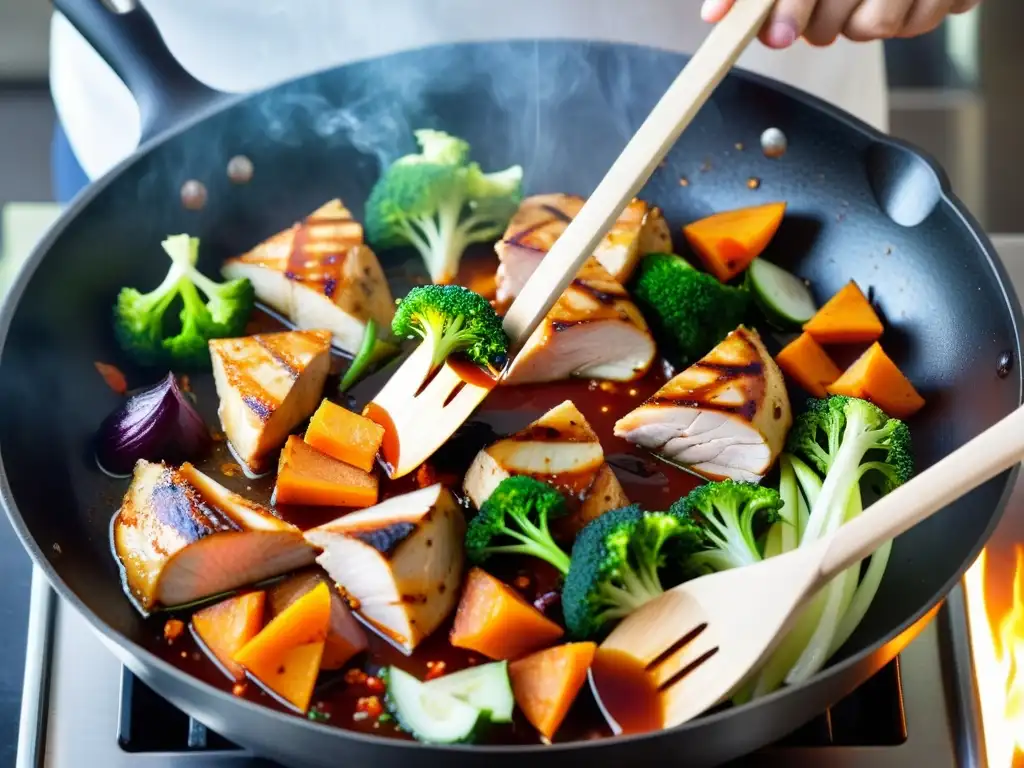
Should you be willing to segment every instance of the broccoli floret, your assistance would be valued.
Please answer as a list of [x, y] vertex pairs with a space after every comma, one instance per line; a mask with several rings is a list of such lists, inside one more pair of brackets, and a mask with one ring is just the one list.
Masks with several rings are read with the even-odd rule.
[[646, 255], [638, 267], [631, 294], [661, 342], [667, 346], [675, 364], [685, 367], [700, 359], [746, 319], [752, 303], [748, 290], [724, 285], [712, 276], [694, 268], [682, 257], [665, 252]]
[[909, 480], [913, 472], [913, 456], [909, 429], [903, 421], [890, 418], [878, 407], [864, 400], [841, 396], [833, 396], [826, 399], [809, 401], [805, 412], [798, 416], [787, 442], [787, 450], [806, 461], [825, 477], [820, 490], [813, 502], [802, 542], [812, 541], [834, 530], [846, 519], [851, 496], [866, 475], [870, 475], [881, 495]]
[[494, 240], [501, 234], [521, 199], [522, 168], [518, 165], [496, 173], [483, 173], [478, 164], [469, 162], [469, 146], [467, 142], [440, 131], [420, 130], [414, 133], [422, 152], [397, 159], [383, 174], [374, 186], [366, 203], [365, 228], [368, 241], [376, 247], [387, 248], [411, 245], [422, 255], [432, 281], [446, 284], [455, 278], [463, 251], [472, 243]]
[[419, 336], [434, 346], [433, 362], [435, 366], [442, 364], [447, 357], [456, 351], [460, 352], [473, 362], [484, 367], [499, 369], [505, 364], [509, 341], [503, 329], [501, 319], [487, 300], [466, 288], [455, 285], [429, 285], [415, 287], [399, 303], [392, 321], [392, 332], [401, 339]]
[[[119, 292], [114, 309], [115, 333], [123, 349], [138, 362], [145, 365], [164, 363], [186, 368], [208, 368], [210, 364], [208, 345], [210, 339], [242, 335], [255, 301], [255, 293], [250, 281], [244, 278], [217, 284], [196, 269], [199, 241], [184, 234], [168, 237], [163, 243], [164, 249], [171, 258], [171, 267], [161, 284], [151, 292], [144, 294], [133, 288], [124, 288]], [[173, 334], [168, 333], [165, 316], [172, 303], [180, 295], [183, 305], [179, 314], [180, 330]]]
[[569, 570], [569, 557], [554, 541], [548, 526], [549, 520], [563, 516], [567, 510], [564, 497], [552, 486], [528, 476], [511, 476], [502, 481], [483, 504], [479, 512], [468, 524], [465, 540], [465, 550], [470, 561], [479, 564], [494, 554], [518, 554], [532, 556], [546, 561], [564, 574]]
[[614, 622], [626, 616], [676, 583], [693, 574], [686, 567], [687, 559], [700, 545], [700, 534], [688, 520], [670, 512], [645, 512], [636, 504], [605, 513], [587, 525], [580, 533], [573, 546], [570, 565], [562, 593], [562, 607], [567, 628], [573, 637], [583, 639], [599, 635]]
[[758, 562], [763, 558], [757, 542], [759, 531], [778, 521], [783, 503], [780, 494], [773, 489], [751, 483], [726, 480], [700, 486], [671, 506], [670, 511], [688, 519], [700, 530], [705, 549], [693, 555], [689, 560], [693, 567], [716, 571], [740, 567]]

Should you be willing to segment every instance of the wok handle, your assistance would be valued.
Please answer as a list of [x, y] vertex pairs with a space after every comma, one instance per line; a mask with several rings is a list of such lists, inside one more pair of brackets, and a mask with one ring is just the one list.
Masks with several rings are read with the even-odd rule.
[[186, 71], [169, 50], [151, 16], [135, 1], [130, 9], [122, 12], [112, 10], [101, 0], [53, 0], [55, 8], [68, 20], [111, 67], [132, 93], [140, 111], [142, 143], [182, 121], [186, 117], [223, 98], [226, 94], [206, 86]]
[[[883, 543], [894, 538], [1002, 472], [1014, 466], [1024, 458], [1024, 407], [1020, 407], [931, 467], [869, 506], [866, 510], [831, 534], [820, 568], [819, 583], [823, 585], [834, 576], [868, 556]], [[918, 557], [927, 558], [927, 553], [920, 553]]]

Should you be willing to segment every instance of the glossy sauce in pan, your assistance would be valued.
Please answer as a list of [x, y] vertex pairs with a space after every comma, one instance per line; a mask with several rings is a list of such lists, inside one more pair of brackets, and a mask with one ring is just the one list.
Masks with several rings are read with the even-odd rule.
[[[495, 388], [472, 418], [430, 462], [432, 475], [423, 482], [443, 481], [461, 499], [461, 477], [480, 448], [523, 427], [566, 399], [574, 401], [599, 437], [607, 459], [629, 499], [650, 510], [664, 509], [700, 482], [688, 473], [657, 460], [613, 435], [614, 422], [654, 393], [674, 373], [659, 358], [642, 380], [625, 384], [584, 380]], [[356, 668], [374, 677], [382, 666], [396, 664], [423, 680], [440, 663], [446, 673], [489, 660], [477, 654], [453, 647], [447, 641], [450, 620], [407, 657], [369, 629], [370, 650], [340, 671], [321, 673], [310, 717], [344, 728], [410, 739], [387, 718], [360, 717], [358, 700], [375, 695], [373, 678], [367, 683], [353, 682], [347, 671]], [[238, 687], [208, 658], [188, 630], [171, 642], [163, 637], [164, 622], [172, 615], [164, 613], [150, 617], [150, 649], [179, 667], [216, 686], [286, 712], [292, 711], [251, 681]], [[509, 583], [552, 618], [561, 622], [557, 572], [545, 563], [525, 558], [493, 557], [486, 568]], [[224, 485], [268, 507], [274, 483], [274, 473], [254, 480], [244, 476], [221, 439], [210, 456], [198, 466]], [[559, 742], [612, 735], [586, 685], [556, 737]], [[621, 703], [646, 722], [654, 717], [653, 693], [629, 684], [619, 666], [603, 664], [598, 668], [621, 683], [613, 687], [630, 701]], [[536, 743], [541, 739], [517, 709], [513, 725], [492, 725], [483, 740], [489, 743]], [[349, 511], [341, 508], [277, 506], [277, 514], [304, 529], [325, 523]], [[480, 291], [497, 265], [493, 256], [465, 258], [459, 282]], [[192, 384], [206, 422], [216, 429], [216, 397], [211, 376], [193, 377]], [[358, 408], [379, 389], [388, 374], [387, 368], [357, 386], [347, 405]], [[417, 472], [393, 482], [381, 477], [381, 499], [416, 489]], [[249, 333], [284, 330], [285, 326], [269, 314], [258, 312], [253, 318]], [[343, 370], [347, 363], [336, 355], [333, 373]], [[327, 393], [336, 391], [337, 377], [328, 380]], [[175, 616], [188, 623], [189, 614]]]

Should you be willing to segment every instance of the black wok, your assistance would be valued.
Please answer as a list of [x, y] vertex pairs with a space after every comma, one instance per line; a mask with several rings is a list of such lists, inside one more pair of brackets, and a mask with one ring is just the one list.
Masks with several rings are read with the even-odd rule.
[[[844, 696], [895, 656], [914, 637], [983, 546], [1003, 506], [1014, 473], [1004, 473], [898, 540], [880, 593], [859, 630], [829, 667], [807, 684], [654, 736], [546, 747], [431, 747], [353, 734], [253, 705], [197, 680], [143, 649], [145, 626], [123, 594], [108, 542], [109, 522], [123, 488], [98, 472], [89, 449], [92, 432], [118, 399], [93, 372], [93, 360], [119, 360], [108, 311], [120, 285], [155, 285], [166, 268], [156, 249], [166, 234], [185, 231], [202, 238], [207, 271], [337, 195], [353, 206], [356, 216], [382, 161], [411, 149], [411, 128], [436, 125], [467, 138], [485, 168], [524, 164], [528, 191], [589, 192], [684, 62], [679, 55], [633, 46], [574, 42], [522, 42], [436, 47], [346, 66], [240, 99], [210, 92], [175, 65], [148, 18], [139, 11], [117, 18], [97, 0], [57, 0], [56, 4], [114, 66], [140, 102], [146, 141], [137, 153], [77, 198], [27, 262], [0, 313], [0, 449], [3, 503], [25, 546], [61, 596], [83, 613], [126, 665], [159, 693], [224, 736], [290, 766], [399, 766], [414, 761], [441, 766], [552, 766], [579, 759], [596, 768], [629, 763], [714, 765], [758, 748], [789, 732]], [[787, 200], [791, 211], [770, 253], [810, 278], [820, 299], [852, 278], [870, 289], [887, 322], [886, 346], [930, 400], [912, 426], [921, 466], [931, 464], [1021, 403], [1020, 366], [998, 375], [1000, 357], [1020, 358], [1020, 309], [992, 246], [951, 192], [943, 173], [931, 160], [816, 99], [758, 77], [736, 72], [725, 81], [643, 192], [677, 225], [723, 208], [777, 199]], [[783, 129], [791, 147], [782, 160], [768, 160], [757, 149], [759, 134], [770, 125]], [[209, 200], [199, 212], [182, 208], [178, 190], [190, 178], [205, 184]], [[232, 184], [225, 171], [231, 156], [250, 157], [256, 172], [249, 184]], [[750, 177], [762, 180], [758, 191], [747, 188]]]

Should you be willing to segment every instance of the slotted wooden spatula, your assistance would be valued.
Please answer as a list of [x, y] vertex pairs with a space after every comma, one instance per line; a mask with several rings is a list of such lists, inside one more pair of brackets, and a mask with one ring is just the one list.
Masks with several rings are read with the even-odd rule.
[[[719, 22], [667, 90], [563, 234], [558, 239], [507, 312], [503, 323], [514, 350], [518, 350], [547, 314], [631, 199], [635, 196], [759, 30], [775, 0], [738, 0], [725, 19]], [[466, 375], [462, 368], [445, 363], [436, 374], [428, 352], [422, 344], [399, 368], [368, 407], [366, 412], [386, 429], [383, 456], [391, 478], [404, 476], [428, 459], [461, 426], [498, 382], [484, 376]]]
[[[713, 574], [684, 583], [643, 606], [617, 626], [601, 646], [599, 652], [625, 656], [638, 673], [645, 675], [660, 701], [664, 727], [678, 726], [728, 697], [769, 654], [799, 614], [799, 609], [835, 576], [871, 554], [878, 546], [902, 533], [986, 481], [1024, 459], [1024, 408], [1019, 409], [922, 473], [870, 506], [860, 515], [817, 542], [751, 566]], [[592, 675], [591, 683], [613, 728], [630, 721], [630, 713], [622, 710], [622, 703], [601, 697], [601, 675]]]

